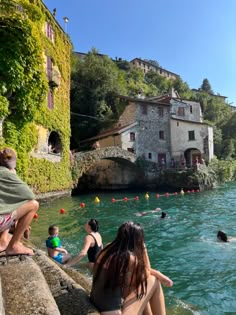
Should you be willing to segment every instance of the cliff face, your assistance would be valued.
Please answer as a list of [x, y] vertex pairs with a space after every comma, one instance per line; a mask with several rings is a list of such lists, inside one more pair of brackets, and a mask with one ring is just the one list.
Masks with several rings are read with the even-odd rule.
[[[39, 250], [35, 250], [35, 256], [31, 257], [25, 255], [8, 257], [0, 257], [0, 315], [31, 315], [35, 314], [48, 315], [72, 315], [99, 314], [89, 300], [88, 293], [90, 289], [90, 284], [85, 277], [74, 270], [68, 269], [70, 276], [43, 252]], [[79, 284], [80, 282], [84, 287]]]

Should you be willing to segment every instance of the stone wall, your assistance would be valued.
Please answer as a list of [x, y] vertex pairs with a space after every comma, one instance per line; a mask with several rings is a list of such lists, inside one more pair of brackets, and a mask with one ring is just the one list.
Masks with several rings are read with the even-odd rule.
[[35, 249], [35, 255], [31, 257], [23, 255], [19, 256], [5, 257], [0, 256], [0, 289], [2, 288], [2, 292], [0, 291], [0, 314], [3, 315], [38, 315], [36, 314], [45, 315], [99, 315], [96, 309], [91, 303], [88, 294], [90, 290], [91, 284], [85, 277], [76, 271], [69, 268], [63, 270], [61, 266], [48, 257], [44, 252]]

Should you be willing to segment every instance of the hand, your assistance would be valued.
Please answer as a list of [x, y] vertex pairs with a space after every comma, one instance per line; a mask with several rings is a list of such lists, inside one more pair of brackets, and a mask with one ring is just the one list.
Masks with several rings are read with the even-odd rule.
[[63, 249], [63, 252], [66, 254], [68, 254], [68, 251], [65, 249]]
[[162, 284], [167, 287], [172, 287], [173, 285], [173, 281], [169, 278], [165, 276], [166, 277], [164, 277], [160, 280], [161, 284]]

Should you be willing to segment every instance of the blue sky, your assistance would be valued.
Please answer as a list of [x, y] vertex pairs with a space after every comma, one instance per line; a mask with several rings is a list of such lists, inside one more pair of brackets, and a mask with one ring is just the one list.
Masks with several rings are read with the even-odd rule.
[[43, 0], [47, 7], [52, 11], [53, 7], [57, 9], [56, 20], [65, 28], [63, 17], [68, 17], [69, 21], [66, 27], [74, 46], [74, 51], [87, 52], [94, 46], [101, 54], [106, 54], [112, 58], [119, 57], [129, 61], [137, 57], [144, 59], [150, 59], [157, 60], [162, 67], [178, 74], [189, 84], [190, 88], [199, 88], [204, 78], [209, 80], [214, 92], [228, 97], [228, 102], [236, 104], [236, 0], [122, 0], [118, 1], [110, 0]]

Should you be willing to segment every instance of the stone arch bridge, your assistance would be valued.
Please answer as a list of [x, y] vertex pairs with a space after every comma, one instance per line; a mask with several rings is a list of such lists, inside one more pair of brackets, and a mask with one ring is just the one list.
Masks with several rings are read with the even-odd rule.
[[75, 186], [78, 182], [80, 177], [84, 174], [94, 165], [100, 160], [104, 159], [111, 160], [118, 162], [121, 164], [126, 165], [131, 164], [135, 166], [134, 162], [135, 162], [137, 158], [135, 154], [121, 148], [117, 146], [112, 146], [110, 147], [106, 147], [98, 149], [91, 151], [82, 152], [78, 152], [74, 154], [73, 177], [74, 184]]

